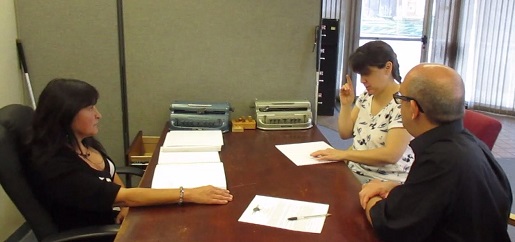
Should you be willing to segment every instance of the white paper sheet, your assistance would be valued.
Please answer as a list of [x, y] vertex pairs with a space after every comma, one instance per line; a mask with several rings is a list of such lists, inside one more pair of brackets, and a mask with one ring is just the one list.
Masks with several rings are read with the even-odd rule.
[[298, 166], [318, 164], [321, 164], [335, 162], [337, 161], [320, 161], [310, 155], [312, 153], [316, 151], [325, 149], [332, 148], [330, 145], [323, 141], [319, 141], [315, 142], [299, 143], [292, 144], [276, 145], [277, 148], [294, 163]]
[[327, 214], [329, 208], [328, 204], [315, 203], [295, 200], [256, 195], [247, 208], [240, 217], [238, 221], [243, 222], [262, 225], [296, 231], [316, 233], [321, 233], [326, 217], [315, 217], [291, 221], [287, 218], [294, 217]]
[[152, 188], [179, 188], [181, 185], [185, 188], [192, 188], [201, 186], [210, 185], [226, 189], [227, 186], [223, 163], [221, 162], [217, 162], [215, 163], [193, 163], [171, 164], [160, 164], [156, 165], [152, 182]]
[[223, 144], [223, 140], [222, 131], [220, 130], [173, 130], [168, 132], [163, 143], [163, 147], [168, 151], [220, 151]]
[[214, 151], [210, 152], [172, 152], [160, 151], [158, 160], [158, 164], [181, 163], [198, 163], [217, 162], [221, 162], [218, 152]]

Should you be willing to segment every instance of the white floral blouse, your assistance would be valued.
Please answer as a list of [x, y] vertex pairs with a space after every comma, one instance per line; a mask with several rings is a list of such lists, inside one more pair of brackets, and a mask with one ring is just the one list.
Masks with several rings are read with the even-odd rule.
[[[355, 107], [359, 108], [359, 113], [354, 125], [353, 134], [354, 136], [352, 150], [366, 150], [378, 148], [385, 146], [387, 132], [393, 128], [403, 128], [400, 110], [400, 105], [395, 103], [393, 99], [379, 112], [375, 115], [371, 115], [371, 104], [374, 96], [365, 92], [358, 97]], [[349, 168], [354, 172], [358, 174], [384, 180], [389, 180], [401, 182], [405, 181], [414, 159], [414, 153], [408, 145], [407, 148], [399, 161], [395, 164], [390, 164], [382, 166], [371, 166], [349, 161]]]

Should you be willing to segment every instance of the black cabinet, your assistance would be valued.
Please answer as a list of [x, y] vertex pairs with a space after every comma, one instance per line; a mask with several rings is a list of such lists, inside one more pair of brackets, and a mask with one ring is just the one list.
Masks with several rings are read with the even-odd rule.
[[337, 58], [338, 60], [338, 40], [339, 24], [338, 20], [332, 19], [323, 19], [322, 22], [319, 33], [321, 42], [319, 58], [319, 65], [318, 102], [317, 115], [326, 115], [330, 116], [334, 115], [334, 111], [336, 100]]

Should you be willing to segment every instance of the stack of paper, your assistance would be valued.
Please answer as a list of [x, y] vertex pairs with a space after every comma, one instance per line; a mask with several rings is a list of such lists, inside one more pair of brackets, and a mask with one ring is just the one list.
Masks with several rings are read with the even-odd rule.
[[208, 185], [213, 185], [213, 186], [226, 189], [226, 181], [223, 163], [220, 162], [215, 163], [192, 163], [170, 164], [157, 164], [152, 183], [152, 188], [178, 188], [181, 186], [185, 188], [193, 188]]
[[152, 188], [177, 188], [181, 186], [185, 188], [191, 188], [208, 185], [211, 185], [222, 188], [226, 188], [226, 179], [223, 164], [220, 159], [219, 152], [223, 144], [222, 132], [219, 130], [204, 130], [200, 131], [170, 131], [165, 138], [163, 145], [160, 150], [158, 162], [154, 174], [152, 184]]
[[190, 131], [188, 130], [174, 130], [167, 133], [164, 143], [161, 150], [164, 151], [220, 151], [223, 144], [223, 139], [221, 130], [200, 130], [196, 131], [194, 130]]
[[162, 149], [159, 155], [158, 164], [167, 164], [190, 163], [209, 163], [214, 162], [216, 163], [221, 162], [220, 158], [219, 153], [215, 151], [209, 152], [169, 152]]

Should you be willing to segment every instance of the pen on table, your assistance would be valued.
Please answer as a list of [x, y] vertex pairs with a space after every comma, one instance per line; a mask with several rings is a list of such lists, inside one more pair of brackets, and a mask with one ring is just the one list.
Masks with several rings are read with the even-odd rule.
[[293, 217], [289, 217], [288, 220], [292, 221], [297, 220], [310, 218], [321, 217], [326, 217], [332, 215], [330, 214], [317, 214], [319, 215], [315, 215], [301, 216]]

